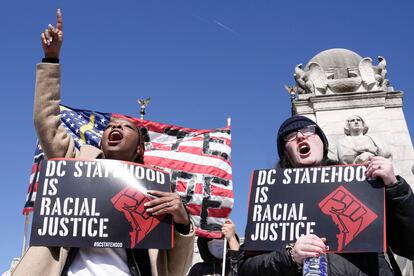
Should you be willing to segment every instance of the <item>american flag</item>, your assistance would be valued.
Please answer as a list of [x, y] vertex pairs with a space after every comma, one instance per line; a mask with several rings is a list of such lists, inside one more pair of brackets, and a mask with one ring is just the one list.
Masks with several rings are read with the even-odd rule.
[[40, 166], [40, 161], [44, 158], [44, 154], [38, 142], [37, 144], [34, 156], [34, 161], [32, 167], [29, 184], [28, 191], [26, 198], [25, 204], [23, 210], [23, 215], [27, 215], [31, 212], [33, 211], [34, 203], [36, 196]]
[[[104, 113], [70, 108], [65, 106], [61, 106], [61, 120], [66, 130], [73, 138], [78, 149], [82, 144], [90, 144], [98, 147], [104, 128], [112, 117], [132, 119], [142, 131], [145, 141], [144, 164], [152, 165], [170, 172], [172, 187], [182, 198], [193, 221], [197, 227], [197, 235], [215, 238], [221, 237], [221, 226], [229, 216], [233, 206], [234, 198], [232, 188], [231, 145], [231, 133], [229, 127], [205, 130], [185, 128], [126, 116], [119, 114]], [[23, 213], [32, 211], [38, 182], [31, 180], [27, 199]], [[33, 166], [31, 179], [36, 179], [38, 168], [38, 159], [34, 158], [36, 162]], [[39, 145], [37, 150], [41, 151]]]

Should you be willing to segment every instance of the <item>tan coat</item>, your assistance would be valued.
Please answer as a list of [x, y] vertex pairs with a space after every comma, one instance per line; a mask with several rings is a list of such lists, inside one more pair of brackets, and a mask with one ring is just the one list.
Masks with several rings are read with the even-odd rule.
[[[92, 159], [104, 157], [102, 151], [92, 146], [86, 145], [81, 147], [80, 151], [76, 149], [73, 139], [68, 135], [60, 122], [60, 112], [59, 108], [60, 100], [60, 64], [42, 63], [37, 65], [36, 88], [34, 107], [34, 117], [35, 125], [39, 141], [47, 157], [52, 158], [62, 157], [71, 158], [75, 157]], [[189, 235], [183, 235], [175, 231], [174, 236], [174, 248], [170, 250], [164, 250], [150, 249], [149, 252], [152, 275], [157, 276], [162, 276], [166, 275], [177, 276], [185, 275], [191, 265], [194, 239], [194, 230], [192, 229]], [[30, 247], [25, 254], [13, 272], [12, 276], [24, 275], [59, 276], [65, 264], [69, 252], [69, 248], [57, 247]]]

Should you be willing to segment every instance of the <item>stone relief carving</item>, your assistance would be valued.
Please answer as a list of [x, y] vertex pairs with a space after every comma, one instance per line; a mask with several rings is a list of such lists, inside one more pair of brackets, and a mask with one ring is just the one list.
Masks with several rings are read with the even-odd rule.
[[385, 59], [383, 56], [378, 56], [378, 60], [379, 62], [375, 69], [375, 78], [378, 84], [383, 90], [387, 91], [387, 89], [390, 85], [389, 81], [387, 78], [386, 60]]
[[359, 70], [361, 78], [362, 83], [366, 90], [368, 91], [372, 90], [377, 83], [376, 83], [374, 71], [372, 64], [372, 59], [368, 57], [366, 57], [361, 60], [359, 64]]
[[344, 49], [331, 49], [322, 52], [309, 61], [305, 69], [302, 64], [298, 64], [294, 70], [294, 78], [296, 85], [298, 94], [303, 94], [310, 93], [316, 95], [332, 94], [346, 92], [367, 92], [382, 89], [380, 90], [388, 91], [389, 82], [387, 78], [386, 59], [381, 56], [377, 57], [379, 62], [377, 66], [372, 65], [372, 59], [368, 57], [363, 58], [351, 51]]
[[305, 72], [302, 68], [302, 64], [298, 64], [295, 68], [294, 78], [296, 82], [298, 88], [297, 90], [299, 94], [311, 93], [315, 93], [317, 91], [323, 94], [326, 93], [327, 85], [327, 78], [325, 73], [322, 67], [316, 62], [311, 62], [308, 66], [309, 69]]
[[362, 117], [356, 115], [352, 115], [346, 119], [346, 123], [344, 128], [344, 132], [347, 136], [340, 140], [339, 139], [337, 146], [337, 154], [339, 162], [343, 164], [359, 164], [368, 161], [371, 156], [382, 156], [388, 158], [392, 157], [392, 154], [385, 144], [380, 139], [367, 135], [368, 127]]
[[295, 68], [294, 78], [296, 82], [298, 88], [297, 90], [298, 94], [312, 93], [311, 86], [312, 88], [312, 84], [309, 81], [308, 77], [305, 72], [302, 68], [302, 64], [298, 64]]
[[316, 62], [310, 62], [308, 66], [308, 74], [311, 85], [311, 89], [312, 93], [319, 92], [317, 93], [325, 94], [327, 90], [328, 84], [328, 80], [324, 70], [321, 65], [320, 65]]

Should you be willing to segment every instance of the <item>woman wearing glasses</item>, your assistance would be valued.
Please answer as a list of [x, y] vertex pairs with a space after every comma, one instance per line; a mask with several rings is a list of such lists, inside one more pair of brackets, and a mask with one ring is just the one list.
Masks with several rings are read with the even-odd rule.
[[[383, 157], [375, 156], [363, 165], [367, 166], [366, 176], [370, 178], [380, 177], [384, 182], [386, 194], [387, 218], [387, 240], [388, 250], [410, 259], [414, 258], [414, 196], [412, 190], [405, 180], [394, 174], [393, 166], [390, 160]], [[328, 150], [328, 141], [322, 130], [315, 122], [304, 116], [293, 116], [285, 121], [279, 129], [277, 136], [277, 145], [280, 158], [278, 166], [285, 168], [291, 168], [335, 165], [336, 163], [327, 158]], [[301, 269], [306, 258], [318, 257], [326, 251], [325, 239], [316, 233], [299, 237], [295, 243], [275, 251], [250, 257], [242, 253], [239, 266], [239, 275], [258, 275], [262, 276], [269, 275], [302, 275]], [[328, 254], [328, 275], [402, 275], [391, 253], [388, 261], [383, 253], [350, 253], [346, 254]]]

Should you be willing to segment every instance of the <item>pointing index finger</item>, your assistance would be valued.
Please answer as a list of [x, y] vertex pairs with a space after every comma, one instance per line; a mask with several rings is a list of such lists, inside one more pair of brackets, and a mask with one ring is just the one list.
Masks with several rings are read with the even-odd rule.
[[57, 23], [56, 27], [57, 31], [62, 31], [63, 27], [62, 13], [60, 9], [57, 9]]

